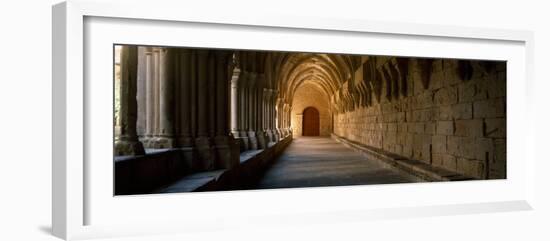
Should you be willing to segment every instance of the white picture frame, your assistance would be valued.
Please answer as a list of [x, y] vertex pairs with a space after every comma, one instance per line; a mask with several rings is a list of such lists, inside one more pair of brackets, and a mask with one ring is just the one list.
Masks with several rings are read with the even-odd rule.
[[[53, 6], [53, 166], [52, 170], [53, 234], [64, 239], [78, 239], [132, 235], [185, 232], [251, 225], [291, 225], [303, 222], [326, 223], [350, 220], [378, 219], [522, 210], [531, 210], [534, 197], [534, 156], [530, 148], [535, 145], [532, 130], [521, 132], [521, 126], [528, 125], [530, 99], [529, 94], [533, 70], [533, 33], [528, 31], [487, 29], [451, 26], [426, 25], [407, 23], [375, 22], [344, 19], [299, 18], [290, 16], [266, 15], [213, 14], [188, 7], [185, 2], [170, 1], [154, 2], [155, 11], [149, 11], [153, 3], [73, 0]], [[89, 103], [101, 90], [101, 85], [85, 81], [94, 65], [94, 59], [87, 63], [86, 49], [91, 39], [101, 41], [123, 42], [130, 44], [147, 44], [260, 49], [343, 52], [415, 56], [438, 56], [444, 52], [450, 57], [480, 58], [487, 56], [512, 63], [508, 73], [508, 154], [509, 172], [506, 180], [422, 184], [386, 185], [259, 191], [218, 192], [195, 194], [157, 195], [125, 197], [96, 197], [109, 182], [98, 181], [95, 175], [111, 176], [107, 172], [89, 174], [90, 169], [103, 170], [113, 163], [111, 157], [102, 167], [88, 157], [93, 144], [88, 143], [112, 138], [111, 128], [106, 129], [104, 134], [95, 134], [95, 140], [87, 140], [90, 130], [86, 124], [103, 118], [107, 115], [89, 115], [97, 105], [109, 105], [110, 101]], [[396, 41], [398, 48], [382, 51], [345, 45], [352, 50], [333, 48], [322, 49], [319, 44], [303, 45], [311, 35], [338, 40], [359, 41], [363, 38], [372, 40], [373, 46], [377, 46], [377, 37], [380, 42]], [[254, 42], [246, 39], [289, 34], [298, 38], [295, 46], [283, 40], [278, 43]], [[198, 35], [187, 43], [177, 42], [185, 36], [171, 30], [174, 40], [162, 38], [169, 30], [185, 29]], [[147, 37], [131, 31], [136, 24], [147, 24], [149, 30], [158, 31], [156, 37]], [[211, 36], [219, 31], [241, 33], [228, 39], [207, 41], [199, 35]], [[457, 193], [435, 200], [422, 200], [414, 197], [414, 192], [423, 192], [428, 197], [450, 190]], [[407, 40], [430, 43], [430, 49], [407, 50]], [[465, 46], [485, 52], [483, 56], [461, 51]], [[221, 200], [237, 210], [226, 210], [215, 205]], [[107, 35], [109, 31], [129, 31], [125, 36]], [[389, 200], [382, 197], [397, 197], [408, 196], [410, 200]], [[137, 217], [130, 211], [136, 207], [143, 208]], [[341, 203], [347, 199], [345, 207], [339, 208], [331, 203]], [[195, 203], [212, 209], [190, 208]], [[94, 149], [106, 156], [113, 151]], [[367, 201], [363, 200], [366, 195], [377, 195]], [[97, 217], [98, 221], [90, 220], [91, 215]], [[290, 198], [297, 199], [292, 203], [285, 200]], [[323, 200], [313, 204], [310, 200]], [[105, 221], [111, 215], [112, 222]], [[489, 189], [495, 193], [486, 194]]]

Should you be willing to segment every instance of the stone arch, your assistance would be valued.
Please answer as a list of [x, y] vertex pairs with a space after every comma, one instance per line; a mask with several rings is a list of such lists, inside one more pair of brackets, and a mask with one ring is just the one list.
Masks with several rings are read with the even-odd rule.
[[319, 113], [319, 136], [329, 136], [332, 131], [331, 127], [330, 100], [328, 93], [324, 91], [321, 87], [317, 85], [312, 81], [306, 81], [298, 87], [292, 98], [291, 124], [293, 132], [293, 136], [302, 136], [303, 126], [303, 113], [306, 108], [313, 107], [317, 109]]

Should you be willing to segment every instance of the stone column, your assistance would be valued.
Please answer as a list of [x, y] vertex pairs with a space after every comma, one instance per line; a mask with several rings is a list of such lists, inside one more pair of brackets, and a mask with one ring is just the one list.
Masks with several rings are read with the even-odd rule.
[[227, 66], [228, 60], [229, 52], [219, 50], [215, 52], [215, 90], [216, 94], [214, 95], [216, 102], [215, 114], [216, 118], [215, 132], [216, 136], [227, 136], [229, 132], [227, 127], [228, 127], [228, 106], [229, 99], [227, 89], [228, 91], [228, 81], [227, 77], [228, 65]]
[[238, 138], [240, 142], [241, 146], [241, 151], [245, 151], [250, 149], [250, 146], [247, 132], [248, 128], [248, 113], [247, 109], [248, 105], [247, 106], [248, 96], [248, 88], [249, 76], [247, 72], [241, 69], [238, 82]]
[[202, 169], [205, 170], [212, 170], [214, 167], [214, 154], [210, 144], [210, 139], [208, 136], [209, 115], [208, 117], [208, 98], [211, 94], [208, 88], [208, 61], [209, 51], [201, 49], [202, 50], [197, 50], [197, 115], [197, 135], [195, 142], [199, 157], [203, 164]]
[[146, 146], [151, 146], [148, 144], [154, 136], [154, 122], [155, 118], [154, 114], [155, 92], [154, 88], [155, 72], [154, 70], [155, 66], [152, 48], [148, 47], [145, 51], [146, 73], [146, 82], [145, 86], [146, 90], [146, 95], [145, 99], [146, 107]]
[[267, 146], [266, 135], [263, 124], [264, 118], [264, 105], [263, 107], [264, 99], [264, 87], [263, 89], [265, 78], [264, 74], [258, 74], [256, 79], [257, 79], [256, 89], [255, 91], [256, 95], [255, 102], [255, 114], [256, 132], [256, 136], [258, 143], [258, 149], [265, 149]]
[[271, 142], [276, 142], [276, 137], [274, 132], [274, 128], [272, 124], [273, 122], [273, 108], [274, 108], [272, 104], [273, 98], [273, 96], [275, 93], [273, 89], [268, 89], [268, 98], [266, 102], [267, 113], [268, 117], [267, 124], [267, 128], [270, 134], [271, 140]]
[[256, 120], [255, 122], [256, 114], [256, 93], [257, 93], [256, 89], [257, 79], [256, 80], [257, 74], [255, 73], [249, 73], [249, 82], [247, 110], [248, 114], [248, 131], [249, 147], [252, 151], [258, 149], [258, 141], [256, 137]]
[[174, 66], [175, 48], [161, 48], [160, 67], [160, 99], [159, 127], [159, 131], [156, 143], [156, 148], [171, 148], [175, 147], [174, 118], [174, 114], [175, 110], [174, 105], [174, 76], [175, 70]]
[[276, 126], [275, 130], [279, 139], [277, 140], [280, 140], [281, 136], [280, 128], [281, 124], [280, 125], [281, 121], [280, 114], [282, 110], [280, 102], [280, 98], [277, 97], [275, 101], [275, 128]]
[[293, 131], [293, 129], [291, 125], [292, 106], [289, 103], [287, 113], [287, 118], [288, 134], [286, 135], [292, 135]]
[[216, 67], [215, 56], [218, 51], [210, 51], [208, 58], [208, 66], [207, 77], [208, 81], [207, 86], [208, 91], [207, 94], [207, 124], [208, 122], [207, 131], [210, 138], [211, 136], [211, 141], [216, 135]]
[[[228, 128], [228, 114], [229, 107], [228, 103], [230, 99], [228, 93], [228, 86], [229, 82], [228, 75], [228, 70], [229, 57], [231, 57], [230, 52], [224, 51], [215, 51], [215, 74], [216, 78], [215, 85], [215, 90], [216, 94], [213, 96], [216, 102], [216, 115], [211, 118], [215, 118], [216, 124], [215, 131], [216, 135], [214, 139], [217, 156], [217, 167], [228, 169], [233, 167], [239, 164], [239, 156], [232, 153], [233, 147], [235, 143], [233, 138], [231, 138]], [[237, 148], [235, 148], [235, 154], [239, 153]]]
[[286, 135], [286, 104], [284, 103], [283, 102], [282, 107], [281, 120], [282, 118], [281, 128], [282, 136], [285, 137]]
[[279, 135], [277, 131], [276, 120], [276, 101], [278, 93], [276, 90], [273, 90], [272, 95], [270, 101], [271, 101], [270, 105], [271, 115], [271, 122], [270, 124], [271, 128], [274, 138], [274, 142], [278, 142], [279, 140]]
[[286, 127], [286, 134], [289, 135], [290, 133], [290, 105], [287, 104], [286, 113], [285, 111], [286, 117], [285, 115]]
[[191, 128], [191, 92], [195, 91], [191, 89], [192, 73], [191, 69], [192, 53], [193, 50], [189, 49], [181, 49], [179, 52], [179, 57], [180, 63], [178, 68], [179, 74], [178, 83], [179, 81], [179, 112], [180, 110], [179, 121], [178, 146], [183, 147], [189, 147], [193, 145], [192, 141]]
[[237, 67], [235, 67], [231, 80], [231, 110], [230, 114], [231, 118], [230, 122], [231, 124], [231, 132], [236, 139], [239, 136], [238, 121], [239, 120], [238, 115], [238, 85], [239, 81], [240, 69]]
[[154, 116], [153, 123], [154, 124], [153, 129], [153, 136], [149, 143], [149, 147], [156, 148], [156, 144], [157, 138], [160, 134], [160, 72], [161, 48], [155, 47], [153, 50], [153, 70], [154, 68], [153, 75], [154, 73], [153, 80], [153, 98], [154, 102], [153, 115]]
[[264, 91], [263, 106], [263, 113], [264, 117], [263, 124], [263, 128], [265, 131], [267, 137], [266, 138], [266, 143], [270, 143], [273, 142], [273, 138], [270, 126], [269, 125], [271, 116], [270, 115], [270, 111], [269, 104], [271, 97], [271, 90], [269, 89], [264, 88], [263, 93]]
[[146, 117], [147, 119], [146, 110], [146, 84], [147, 76], [146, 68], [147, 70], [146, 61], [146, 47], [141, 47], [141, 45], [138, 49], [138, 60], [137, 91], [137, 100], [138, 114], [136, 128], [138, 137], [142, 143], [146, 140]]
[[281, 103], [280, 106], [280, 125], [280, 130], [281, 138], [284, 138], [285, 134], [284, 133], [284, 129], [285, 125], [284, 122], [285, 122], [284, 118], [285, 114], [284, 115], [285, 109], [284, 103]]
[[198, 84], [198, 69], [197, 65], [198, 59], [198, 55], [196, 50], [192, 50], [190, 54], [190, 87], [191, 91], [190, 92], [190, 120], [191, 118], [190, 134], [192, 138], [195, 138], [199, 135], [197, 134], [198, 128], [198, 124], [197, 126], [198, 118], [197, 104], [198, 100], [197, 96], [198, 88], [197, 90]]
[[138, 139], [136, 128], [137, 116], [137, 102], [136, 98], [137, 90], [137, 64], [138, 66], [137, 46], [123, 46], [121, 50], [121, 64], [120, 96], [120, 126], [121, 124], [120, 135], [115, 140], [115, 155], [143, 155], [145, 152], [142, 144]]

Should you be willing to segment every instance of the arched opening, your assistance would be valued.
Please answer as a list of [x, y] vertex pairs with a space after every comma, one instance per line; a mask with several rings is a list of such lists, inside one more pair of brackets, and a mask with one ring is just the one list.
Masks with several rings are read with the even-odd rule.
[[302, 124], [303, 122], [303, 128], [302, 135], [305, 136], [319, 136], [320, 125], [319, 124], [319, 112], [316, 108], [312, 107], [307, 107], [303, 112], [303, 119]]

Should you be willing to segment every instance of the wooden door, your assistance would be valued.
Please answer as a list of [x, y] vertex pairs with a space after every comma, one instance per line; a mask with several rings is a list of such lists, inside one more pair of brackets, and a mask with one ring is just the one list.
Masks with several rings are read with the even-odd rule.
[[304, 110], [303, 115], [302, 127], [303, 129], [302, 135], [305, 136], [319, 136], [320, 125], [319, 124], [319, 113], [317, 109], [313, 107], [309, 107]]

